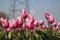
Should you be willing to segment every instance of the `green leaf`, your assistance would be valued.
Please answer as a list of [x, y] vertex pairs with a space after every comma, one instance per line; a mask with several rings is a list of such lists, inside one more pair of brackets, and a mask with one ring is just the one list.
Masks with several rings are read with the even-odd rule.
[[4, 31], [0, 31], [0, 40], [6, 39], [5, 38], [5, 36], [6, 32]]
[[12, 34], [12, 39], [15, 40], [19, 40], [18, 36], [16, 34]]
[[8, 37], [10, 40], [11, 36], [11, 32], [8, 33]]

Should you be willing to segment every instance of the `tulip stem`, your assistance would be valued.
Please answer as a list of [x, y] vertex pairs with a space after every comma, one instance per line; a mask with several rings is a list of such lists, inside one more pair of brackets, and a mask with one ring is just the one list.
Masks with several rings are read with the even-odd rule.
[[21, 34], [21, 38], [24, 40], [24, 31], [21, 26], [21, 32], [20, 30]]
[[32, 33], [30, 29], [30, 40], [32, 40]]
[[49, 22], [48, 24], [49, 28], [50, 38], [52, 40], [52, 26]]
[[5, 40], [9, 40], [8, 35], [8, 31], [7, 33], [7, 39]]
[[50, 26], [50, 34], [52, 37], [52, 26]]

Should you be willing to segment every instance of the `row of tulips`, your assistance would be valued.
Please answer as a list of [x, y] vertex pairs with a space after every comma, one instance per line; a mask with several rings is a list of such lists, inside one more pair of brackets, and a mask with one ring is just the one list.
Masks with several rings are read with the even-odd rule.
[[[60, 22], [58, 23], [57, 24], [54, 20], [54, 18], [51, 14], [50, 16], [48, 12], [44, 12], [46, 13], [44, 15], [48, 23], [48, 26], [46, 26], [43, 20], [41, 20], [37, 21], [32, 15], [27, 13], [26, 9], [23, 9], [21, 15], [16, 18], [17, 19], [12, 19], [8, 20], [3, 18], [0, 18], [0, 24], [2, 25], [0, 25], [2, 29], [3, 30], [7, 32], [8, 34], [11, 30], [15, 30], [20, 31], [24, 30], [22, 33], [20, 32], [22, 36], [24, 32], [25, 33], [26, 29], [27, 30], [31, 32], [33, 32], [35, 30], [41, 31], [42, 30], [50, 30], [52, 35], [52, 32], [57, 32], [60, 27]], [[30, 34], [30, 36], [31, 36], [31, 35]], [[24, 38], [24, 40], [25, 40], [25, 39]], [[32, 40], [32, 39], [31, 38], [31, 40]]]

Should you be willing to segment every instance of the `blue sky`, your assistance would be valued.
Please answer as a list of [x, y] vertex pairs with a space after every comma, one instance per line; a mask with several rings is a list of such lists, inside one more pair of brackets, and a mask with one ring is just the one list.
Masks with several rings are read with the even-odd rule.
[[[39, 19], [43, 19], [45, 22], [44, 13], [46, 11], [50, 12], [48, 13], [54, 16], [55, 20], [55, 21], [59, 22], [60, 20], [60, 0], [29, 0], [29, 5], [31, 12], [32, 10], [32, 16], [33, 14], [35, 18], [39, 20]], [[3, 11], [7, 13], [10, 11], [8, 9], [10, 4], [9, 3], [10, 0], [0, 0], [0, 11]], [[20, 8], [23, 7], [21, 8], [25, 7], [20, 4], [18, 2], [16, 6], [19, 8]], [[24, 1], [22, 0], [18, 0], [22, 2]]]

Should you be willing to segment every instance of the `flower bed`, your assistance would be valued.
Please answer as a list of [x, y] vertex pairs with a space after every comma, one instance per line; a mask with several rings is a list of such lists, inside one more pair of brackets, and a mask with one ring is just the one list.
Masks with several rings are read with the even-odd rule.
[[38, 20], [40, 21], [35, 20], [35, 19], [32, 15], [27, 13], [26, 9], [23, 9], [21, 15], [16, 18], [17, 19], [12, 19], [8, 20], [3, 18], [0, 18], [0, 40], [60, 40], [60, 34], [59, 36], [58, 32], [60, 28], [60, 22], [58, 23], [57, 24], [54, 20], [54, 17], [47, 12], [46, 11], [44, 15], [48, 23], [48, 26], [46, 26], [43, 20]]

